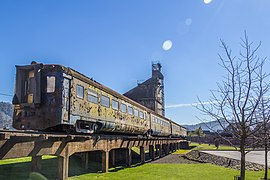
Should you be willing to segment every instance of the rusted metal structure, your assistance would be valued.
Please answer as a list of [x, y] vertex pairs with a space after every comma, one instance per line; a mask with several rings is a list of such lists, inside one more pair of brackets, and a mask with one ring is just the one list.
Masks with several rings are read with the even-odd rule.
[[[13, 100], [14, 108], [13, 125], [14, 129], [25, 130], [58, 131], [65, 131], [69, 133], [73, 131], [87, 133], [100, 132], [121, 133], [137, 135], [173, 136], [186, 136], [186, 129], [180, 125], [163, 116], [164, 112], [163, 77], [161, 73], [161, 65], [158, 63], [152, 65], [152, 78], [141, 84], [140, 89], [146, 87], [146, 92], [142, 91], [142, 94], [147, 94], [148, 99], [143, 96], [140, 97], [141, 101], [138, 103], [126, 96], [133, 93], [128, 93], [124, 96], [76, 71], [70, 68], [61, 65], [49, 64], [33, 63], [30, 65], [20, 66], [16, 66], [16, 81], [15, 94]], [[172, 130], [173, 125], [178, 127]]]
[[102, 167], [102, 172], [108, 172], [109, 166], [109, 161], [114, 165], [117, 154], [116, 150], [123, 149], [126, 155], [125, 158], [127, 167], [131, 166], [132, 161], [131, 148], [134, 147], [139, 147], [140, 151], [141, 163], [145, 163], [145, 150], [149, 150], [151, 159], [155, 159], [155, 153], [160, 157], [181, 148], [188, 148], [188, 142], [177, 138], [140, 138], [128, 136], [93, 135], [77, 135], [55, 134], [45, 134], [34, 132], [18, 132], [0, 131], [0, 159], [18, 158], [21, 157], [32, 156], [32, 171], [39, 171], [41, 167], [42, 155], [53, 155], [58, 157], [58, 170], [57, 179], [62, 180], [68, 179], [69, 157], [76, 153], [81, 153], [82, 161], [82, 166], [88, 167], [88, 155], [92, 152], [100, 151], [101, 155]]
[[152, 77], [142, 83], [138, 83], [138, 86], [135, 87], [129, 91], [124, 94], [127, 97], [135, 101], [152, 110], [158, 114], [162, 116], [165, 116], [165, 109], [164, 104], [165, 106], [164, 97], [164, 82], [163, 84], [164, 77], [162, 73], [161, 72], [161, 64], [158, 62], [153, 62], [152, 65]]

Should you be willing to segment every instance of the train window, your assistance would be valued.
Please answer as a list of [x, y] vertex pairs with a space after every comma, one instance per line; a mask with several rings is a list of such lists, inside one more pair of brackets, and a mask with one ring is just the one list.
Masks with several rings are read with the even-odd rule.
[[136, 109], [134, 109], [134, 114], [137, 118], [138, 116], [138, 110]]
[[102, 95], [101, 98], [101, 105], [105, 107], [110, 107], [110, 101], [109, 97]]
[[95, 91], [89, 89], [88, 92], [87, 96], [87, 100], [90, 102], [92, 102], [96, 104], [98, 103], [98, 93]]
[[131, 115], [133, 115], [133, 108], [130, 106], [128, 106], [128, 113]]
[[146, 112], [145, 114], [145, 119], [148, 120], [149, 118], [148, 114]]
[[144, 115], [142, 111], [139, 112], [139, 117], [142, 119], [144, 119]]
[[126, 113], [127, 111], [127, 105], [126, 105], [122, 103], [121, 106], [121, 112]]
[[49, 93], [53, 93], [55, 90], [55, 77], [53, 76], [47, 76], [47, 85], [46, 92]]
[[80, 85], [77, 84], [76, 89], [76, 93], [77, 97], [82, 98], [83, 100], [84, 96], [84, 87]]
[[113, 99], [112, 102], [112, 109], [117, 110], [119, 109], [119, 102]]

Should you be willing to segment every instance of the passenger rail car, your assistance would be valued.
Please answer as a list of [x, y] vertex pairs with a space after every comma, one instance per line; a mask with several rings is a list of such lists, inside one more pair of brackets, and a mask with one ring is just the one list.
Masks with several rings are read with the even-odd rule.
[[[13, 124], [13, 128], [24, 130], [44, 130], [91, 133], [98, 132], [112, 132], [132, 134], [150, 134], [160, 136], [168, 136], [172, 135], [172, 123], [176, 126], [181, 126], [164, 117], [160, 116], [149, 109], [130, 99], [102, 85], [72, 69], [59, 65], [46, 65], [35, 63], [31, 63], [31, 65], [21, 66], [16, 66], [16, 79], [15, 94], [13, 100], [14, 107]], [[177, 131], [173, 132], [175, 136], [186, 133], [186, 129], [182, 128], [183, 132]]]

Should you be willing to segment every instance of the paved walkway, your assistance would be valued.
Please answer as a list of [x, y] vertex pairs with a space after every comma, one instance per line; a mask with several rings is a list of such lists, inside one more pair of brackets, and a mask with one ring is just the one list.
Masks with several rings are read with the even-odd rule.
[[[264, 151], [252, 151], [246, 154], [246, 161], [247, 161], [259, 164], [264, 165]], [[240, 152], [238, 151], [201, 151], [203, 152], [219, 156], [227, 157], [230, 158], [240, 160]], [[268, 164], [270, 164], [270, 152], [268, 152]]]

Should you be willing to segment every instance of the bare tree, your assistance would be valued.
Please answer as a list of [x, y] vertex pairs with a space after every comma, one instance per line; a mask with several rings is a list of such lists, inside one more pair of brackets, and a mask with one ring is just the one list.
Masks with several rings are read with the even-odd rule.
[[[256, 132], [254, 128], [258, 122], [255, 117], [255, 113], [262, 98], [266, 91], [264, 88], [263, 83], [267, 75], [263, 71], [263, 66], [266, 58], [262, 59], [256, 55], [258, 50], [261, 45], [261, 41], [258, 45], [254, 46], [252, 41], [250, 43], [246, 32], [240, 42], [241, 50], [238, 56], [233, 55], [232, 51], [222, 39], [221, 42], [221, 46], [224, 51], [223, 55], [218, 54], [221, 61], [221, 66], [226, 72], [226, 74], [221, 82], [217, 84], [218, 88], [211, 91], [210, 104], [202, 103], [199, 99], [201, 106], [197, 108], [211, 118], [218, 121], [223, 130], [228, 130], [239, 142], [241, 158], [240, 180], [245, 180], [245, 162], [246, 148], [250, 145], [247, 139], [253, 137]], [[226, 128], [224, 125], [224, 120], [228, 125]]]
[[[257, 116], [258, 124], [255, 129], [259, 129], [256, 134], [257, 142], [258, 142], [258, 146], [262, 146], [264, 148], [265, 156], [264, 158], [265, 162], [265, 170], [264, 177], [263, 179], [267, 180], [268, 178], [268, 164], [267, 160], [269, 148], [269, 143], [270, 137], [269, 139], [270, 134], [269, 129], [270, 131], [270, 123], [269, 125], [270, 119], [270, 97], [268, 96], [264, 97], [262, 97], [262, 99], [259, 105], [259, 109], [256, 114]], [[265, 88], [266, 87], [269, 89], [270, 84], [265, 84]]]

